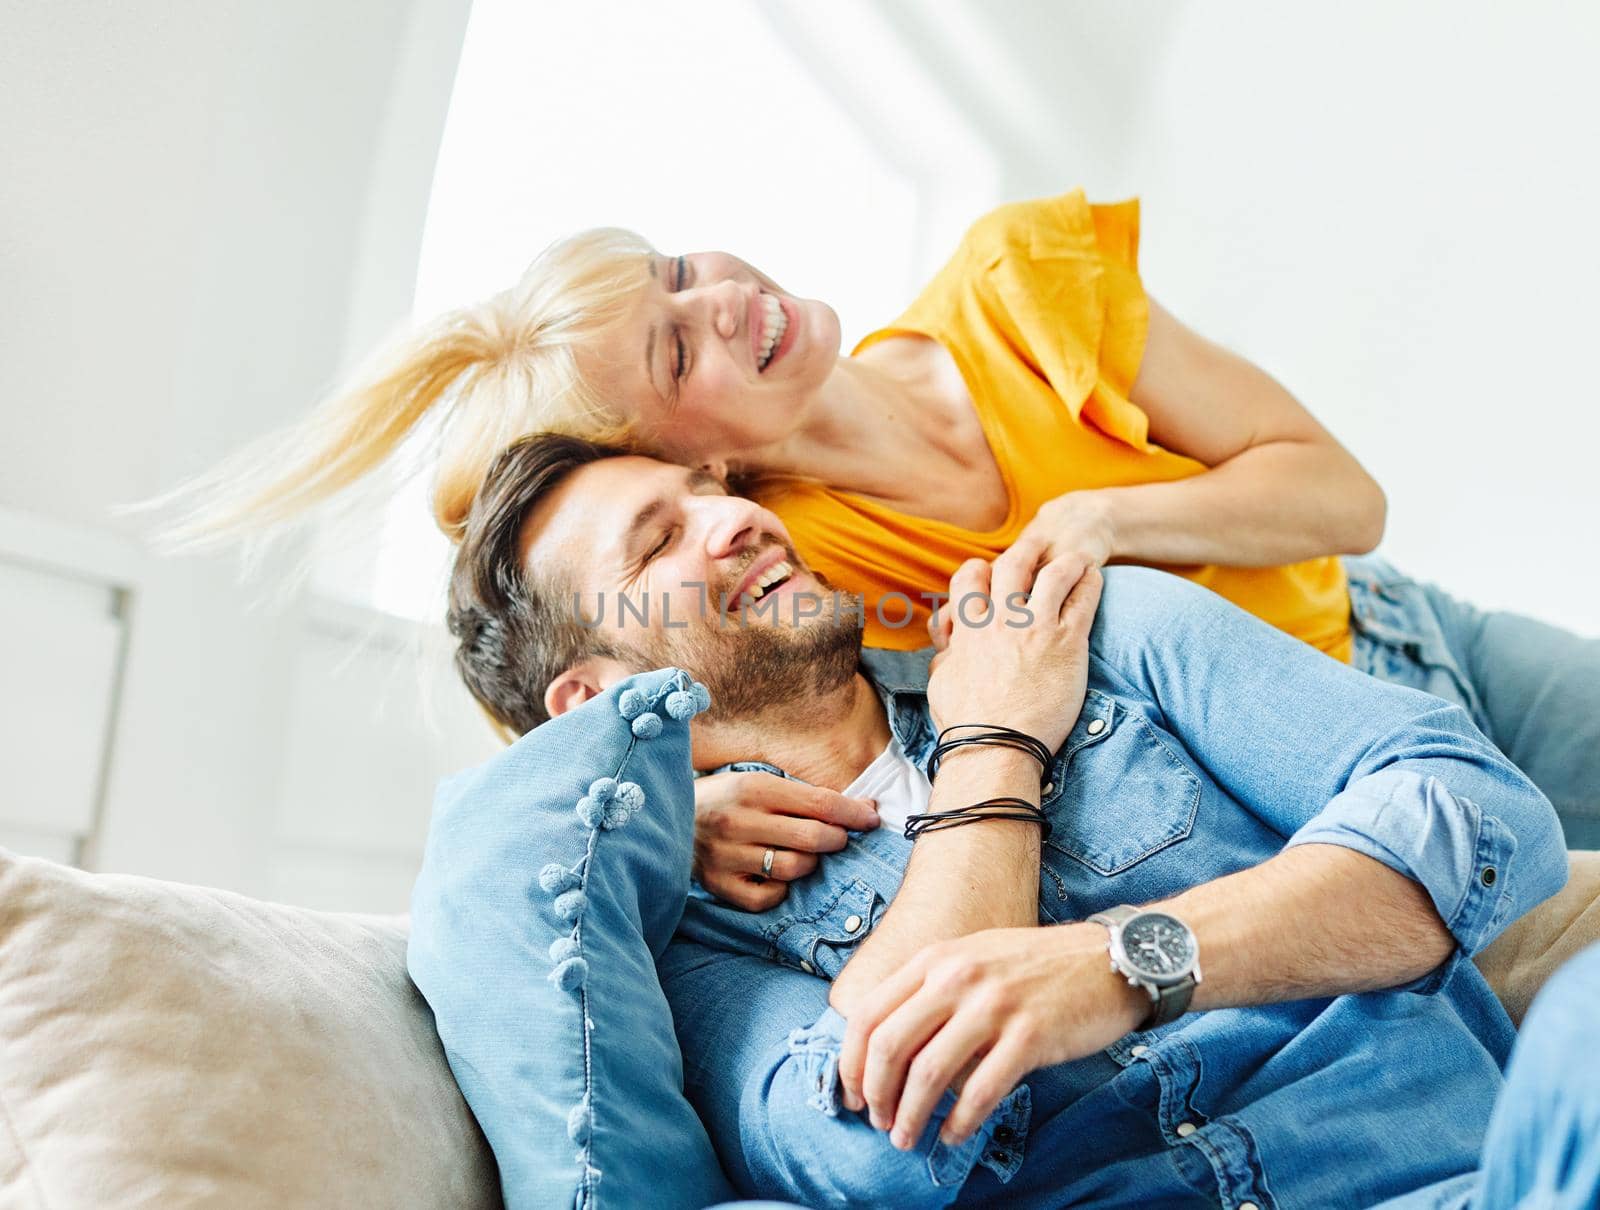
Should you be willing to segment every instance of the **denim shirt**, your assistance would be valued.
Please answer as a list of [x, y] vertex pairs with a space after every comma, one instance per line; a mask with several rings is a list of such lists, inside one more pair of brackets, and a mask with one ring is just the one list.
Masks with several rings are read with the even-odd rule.
[[[955, 1098], [947, 1091], [919, 1145], [905, 1153], [840, 1102], [835, 1072], [845, 1022], [827, 1004], [829, 983], [882, 918], [901, 881], [912, 843], [888, 829], [856, 834], [766, 913], [743, 913], [697, 890], [660, 968], [684, 1054], [686, 1088], [740, 1192], [822, 1206], [943, 1206], [947, 1204], [1314, 1207], [1366, 1205], [1473, 1170], [1515, 1031], [1471, 961], [1510, 921], [1563, 886], [1568, 862], [1550, 803], [1477, 731], [1461, 707], [1366, 676], [1284, 635], [1189, 582], [1142, 568], [1110, 568], [1090, 644], [1089, 682], [1081, 713], [1055, 756], [1041, 800], [1054, 828], [1041, 853], [1039, 923], [1079, 920], [1116, 904], [1151, 902], [1263, 862], [1293, 843], [1339, 844], [1374, 858], [1424, 886], [1458, 945], [1451, 959], [1423, 979], [1390, 991], [1190, 1014], [1085, 1058], [1032, 1072], [966, 1144], [948, 1148], [936, 1135]], [[930, 652], [863, 651], [862, 664], [909, 759], [924, 768], [935, 737], [925, 696]]]

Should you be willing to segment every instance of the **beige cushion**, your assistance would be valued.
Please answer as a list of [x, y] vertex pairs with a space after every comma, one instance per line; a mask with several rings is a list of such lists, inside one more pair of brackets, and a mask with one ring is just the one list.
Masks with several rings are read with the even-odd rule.
[[1534, 996], [1557, 967], [1587, 945], [1600, 942], [1600, 851], [1571, 851], [1569, 881], [1563, 890], [1516, 921], [1476, 959], [1479, 968], [1496, 992], [1513, 1020], [1520, 1025]]
[[94, 875], [0, 851], [0, 1210], [135, 1208], [443, 1207], [491, 1210], [500, 1205], [494, 1162], [450, 1074], [427, 1009], [406, 976], [404, 921], [334, 915], [262, 903], [238, 895], [126, 876]]

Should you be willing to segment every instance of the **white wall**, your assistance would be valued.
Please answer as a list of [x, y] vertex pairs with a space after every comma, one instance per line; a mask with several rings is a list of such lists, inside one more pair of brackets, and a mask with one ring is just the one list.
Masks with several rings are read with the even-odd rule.
[[[0, 164], [0, 507], [100, 534], [120, 530], [108, 507], [155, 493], [303, 410], [340, 368], [348, 328], [373, 327], [405, 313], [415, 261], [415, 239], [466, 8], [465, 0], [258, 3], [212, 0], [122, 6], [55, 0], [0, 6]], [[270, 890], [280, 833], [279, 790], [297, 685], [302, 606], [276, 612], [250, 606], [261, 589], [239, 590], [226, 562], [191, 559], [142, 564], [123, 700], [95, 865], [260, 891]], [[400, 293], [354, 290], [371, 280], [374, 180], [403, 186], [407, 175], [386, 118], [409, 105], [436, 116], [412, 129], [411, 172], [412, 231], [388, 244]], [[436, 95], [418, 107], [411, 98], [432, 86]]]
[[[994, 91], [959, 67], [951, 73], [1008, 147], [1007, 193], [1026, 197], [1084, 182], [1098, 197], [1143, 196], [1142, 265], [1148, 289], [1192, 326], [1255, 359], [1283, 381], [1352, 448], [1387, 489], [1390, 507], [1385, 556], [1481, 605], [1512, 608], [1593, 634], [1600, 631], [1600, 562], [1592, 557], [1600, 514], [1600, 478], [1590, 469], [1600, 429], [1592, 365], [1595, 283], [1600, 277], [1600, 72], [1600, 8], [1541, 0], [1513, 5], [1484, 3], [1204, 4], [1174, 0], [1019, 0], [927, 6], [893, 0], [901, 16], [955, 13], [979, 26], [1003, 60], [985, 76], [1007, 82]], [[1037, 109], [1004, 105], [1024, 80]]]

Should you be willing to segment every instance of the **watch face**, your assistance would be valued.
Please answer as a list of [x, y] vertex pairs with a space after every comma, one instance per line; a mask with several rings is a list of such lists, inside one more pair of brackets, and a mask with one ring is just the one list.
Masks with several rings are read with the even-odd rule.
[[1189, 973], [1197, 958], [1194, 938], [1188, 927], [1172, 916], [1157, 912], [1146, 912], [1134, 917], [1122, 928], [1122, 943], [1127, 961], [1140, 972], [1157, 981], [1164, 981]]

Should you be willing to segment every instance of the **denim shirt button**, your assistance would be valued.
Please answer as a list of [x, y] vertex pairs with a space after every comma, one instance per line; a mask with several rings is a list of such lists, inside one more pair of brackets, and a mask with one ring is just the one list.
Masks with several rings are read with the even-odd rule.
[[806, 974], [815, 974], [815, 969], [809, 961], [801, 960], [800, 967]]
[[1148, 1046], [1140, 1044], [1131, 1048], [1129, 1052], [1130, 1057], [1137, 1059], [1148, 1052]]
[[995, 1130], [994, 1135], [995, 1140], [1002, 1144], [1009, 1144], [1015, 1137], [1015, 1132], [1008, 1126], [1001, 1126]]
[[853, 914], [846, 918], [844, 925], [845, 931], [852, 934], [856, 932], [861, 928], [863, 921], [859, 915]]
[[1185, 1121], [1177, 1126], [1175, 1132], [1179, 1138], [1186, 1138], [1195, 1133], [1197, 1128], [1193, 1123]]
[[1089, 735], [1097, 735], [1104, 730], [1106, 725], [1103, 719], [1097, 718], [1090, 721], [1087, 725], [1086, 730]]
[[1488, 866], [1483, 869], [1480, 876], [1482, 884], [1486, 887], [1492, 887], [1495, 883], [1497, 879], [1497, 872], [1494, 867]]

